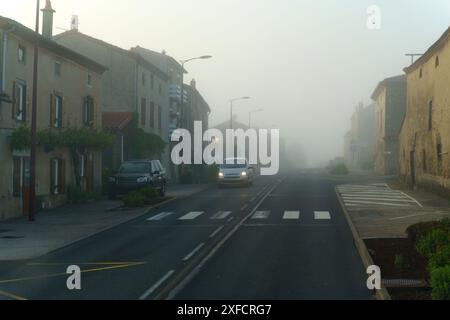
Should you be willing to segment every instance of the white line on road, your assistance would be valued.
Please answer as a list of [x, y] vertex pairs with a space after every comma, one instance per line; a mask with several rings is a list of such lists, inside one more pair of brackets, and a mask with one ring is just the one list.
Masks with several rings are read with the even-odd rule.
[[420, 214], [410, 215], [398, 217], [387, 219], [390, 220], [399, 220], [412, 217], [416, 217], [430, 214], [428, 213], [424, 213]]
[[285, 211], [283, 217], [283, 219], [291, 220], [295, 220], [299, 219], [300, 215], [300, 212], [298, 211]]
[[217, 213], [213, 215], [210, 219], [219, 220], [221, 220], [226, 218], [233, 212], [229, 211], [218, 211]]
[[329, 211], [314, 211], [314, 216], [315, 220], [329, 220], [331, 219], [331, 215], [330, 215]]
[[264, 219], [268, 218], [268, 217], [270, 213], [270, 211], [256, 211], [254, 215], [253, 214], [252, 219]]
[[139, 297], [139, 300], [144, 300], [148, 297], [164, 282], [176, 271], [173, 270], [171, 270], [168, 272], [159, 280], [151, 287], [146, 291]]
[[247, 209], [249, 205], [247, 202], [246, 204], [242, 206], [240, 210], [243, 211]]
[[173, 212], [163, 212], [161, 213], [160, 213], [154, 216], [147, 219], [145, 220], [150, 221], [158, 221], [163, 219], [164, 218], [174, 214]]
[[212, 238], [216, 236], [224, 227], [225, 226], [221, 226], [213, 232], [209, 237]]
[[194, 212], [189, 212], [189, 213], [179, 218], [179, 220], [192, 220], [196, 218], [204, 213], [204, 211], [192, 211]]
[[359, 200], [378, 201], [383, 201], [402, 202], [406, 202], [415, 203], [415, 201], [413, 201], [407, 198], [388, 198], [376, 197], [378, 198], [372, 197], [361, 197], [349, 196], [345, 196], [343, 197], [345, 201], [350, 200]]
[[411, 204], [399, 204], [391, 203], [379, 202], [361, 201], [357, 201], [351, 200], [353, 201], [344, 201], [345, 204], [350, 206], [367, 205], [389, 206], [398, 207], [411, 207]]
[[188, 260], [195, 255], [195, 253], [199, 251], [204, 245], [204, 243], [200, 243], [202, 244], [199, 244], [196, 248], [183, 258], [183, 261], [187, 261]]

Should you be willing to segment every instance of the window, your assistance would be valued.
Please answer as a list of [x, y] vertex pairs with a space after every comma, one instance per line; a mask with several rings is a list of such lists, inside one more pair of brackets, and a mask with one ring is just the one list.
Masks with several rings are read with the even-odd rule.
[[54, 72], [56, 76], [61, 76], [61, 62], [55, 61], [54, 68]]
[[80, 177], [83, 178], [84, 178], [86, 174], [87, 156], [86, 154], [81, 154], [79, 157], [79, 169]]
[[162, 95], [162, 85], [160, 82], [158, 90], [159, 95]]
[[147, 99], [143, 98], [141, 100], [141, 125], [144, 126], [146, 125], [146, 100]]
[[423, 172], [425, 172], [426, 174], [427, 170], [427, 163], [426, 156], [426, 152], [423, 148], [422, 153], [422, 166]]
[[146, 77], [145, 73], [142, 73], [142, 81], [141, 79], [142, 83], [142, 87], [143, 85], [145, 88], [146, 82]]
[[64, 194], [65, 190], [65, 161], [62, 159], [54, 158], [50, 160], [50, 194], [54, 195], [63, 194]]
[[94, 111], [95, 113], [94, 104], [94, 100], [91, 96], [87, 96], [84, 98], [83, 109], [83, 125], [86, 127], [93, 127], [94, 125]]
[[437, 153], [437, 157], [439, 163], [440, 161], [441, 163], [443, 154], [442, 149], [442, 143], [439, 141], [438, 141], [436, 149]]
[[428, 130], [431, 131], [432, 129], [432, 120], [433, 106], [433, 102], [431, 101], [429, 102], [428, 113]]
[[93, 79], [91, 74], [88, 74], [87, 77], [87, 85], [90, 87], [94, 86], [93, 85]]
[[162, 109], [160, 105], [158, 105], [158, 128], [161, 132], [162, 128]]
[[155, 109], [154, 102], [150, 102], [150, 127], [153, 128], [154, 128], [155, 125], [154, 121], [155, 121], [154, 117]]
[[15, 156], [13, 159], [13, 197], [18, 197], [22, 196], [23, 188], [24, 185], [28, 184], [29, 179], [30, 175], [29, 158], [28, 157], [24, 157]]
[[62, 96], [58, 95], [55, 95], [51, 94], [50, 99], [50, 123], [51, 127], [56, 128], [62, 128], [63, 106], [63, 100]]
[[154, 76], [155, 75], [151, 74], [151, 80], [150, 78], [151, 82], [151, 89], [154, 89]]
[[25, 64], [26, 62], [26, 51], [25, 47], [19, 45], [18, 50], [18, 61], [21, 63]]
[[13, 106], [12, 111], [13, 109], [13, 118], [17, 121], [23, 122], [26, 121], [26, 111], [27, 113], [26, 106], [27, 106], [26, 101], [26, 94], [27, 88], [24, 82], [20, 81], [13, 83], [13, 93], [14, 97]]
[[439, 56], [436, 56], [435, 61], [435, 67], [436, 69], [439, 65]]
[[423, 74], [422, 67], [419, 71], [419, 78], [422, 78]]

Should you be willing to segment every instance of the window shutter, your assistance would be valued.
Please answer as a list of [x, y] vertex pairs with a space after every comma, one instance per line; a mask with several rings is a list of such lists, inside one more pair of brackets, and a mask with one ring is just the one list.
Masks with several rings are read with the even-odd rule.
[[95, 107], [94, 100], [91, 96], [89, 99], [89, 123], [92, 128], [94, 127], [95, 119]]
[[50, 94], [50, 127], [54, 127], [55, 125], [55, 117], [54, 102], [54, 98], [53, 94]]
[[12, 96], [12, 110], [11, 108], [12, 115], [12, 119], [16, 119], [17, 111], [17, 104], [16, 93], [17, 89], [16, 88], [17, 84], [16, 81], [13, 81]]
[[50, 159], [50, 194], [55, 194], [55, 186], [56, 188], [54, 181], [55, 183], [55, 170], [54, 159]]
[[63, 109], [64, 111], [63, 104], [63, 99], [64, 101], [63, 97], [60, 97], [60, 102], [59, 106], [60, 106], [59, 112], [58, 115], [59, 113], [58, 124], [58, 128], [62, 128], [63, 124]]
[[22, 117], [22, 121], [26, 121], [28, 117], [27, 116], [28, 109], [27, 106], [27, 87], [25, 84], [23, 87], [22, 98], [23, 104]]
[[59, 189], [59, 194], [64, 194], [65, 192], [65, 160], [63, 159], [59, 159], [59, 167], [58, 181]]

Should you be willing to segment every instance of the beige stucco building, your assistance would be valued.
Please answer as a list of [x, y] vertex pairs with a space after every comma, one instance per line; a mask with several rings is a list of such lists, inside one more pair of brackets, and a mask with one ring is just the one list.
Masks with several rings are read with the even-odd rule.
[[[0, 186], [0, 220], [20, 216], [27, 212], [28, 203], [27, 199], [30, 169], [29, 160], [30, 152], [26, 150], [12, 150], [10, 142], [11, 134], [22, 125], [30, 127], [33, 78], [33, 62], [35, 33], [17, 22], [0, 16], [0, 37], [2, 45], [0, 52], [0, 87], [1, 91], [0, 108], [0, 175], [2, 179]], [[94, 129], [101, 129], [101, 77], [106, 68], [91, 60], [58, 44], [51, 39], [51, 34], [39, 35], [39, 52], [37, 95], [37, 131], [50, 128], [55, 132], [71, 127], [86, 127]], [[65, 148], [50, 150], [38, 145], [36, 163], [36, 192], [38, 200], [38, 207], [54, 207], [66, 203], [68, 186], [74, 183], [74, 171], [69, 151]], [[99, 190], [101, 186], [101, 152], [89, 150], [80, 155], [82, 186], [87, 190]], [[53, 13], [48, 3], [44, 13], [44, 31], [51, 32], [51, 21]]]
[[406, 79], [404, 75], [387, 78], [378, 84], [372, 95], [372, 100], [374, 101], [375, 141], [374, 172], [380, 175], [393, 175], [398, 174], [398, 137], [401, 125], [403, 121], [406, 107]]
[[405, 69], [407, 80], [407, 101], [406, 114], [400, 134], [400, 175], [412, 185], [418, 185], [449, 193], [450, 187], [450, 68], [450, 27], [438, 41], [434, 43], [420, 59]]

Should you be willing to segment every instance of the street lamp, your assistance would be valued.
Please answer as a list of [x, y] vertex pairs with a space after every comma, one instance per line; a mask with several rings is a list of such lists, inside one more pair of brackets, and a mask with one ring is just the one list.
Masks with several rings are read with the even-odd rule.
[[233, 103], [236, 101], [243, 100], [247, 100], [251, 98], [247, 96], [245, 96], [243, 97], [235, 98], [230, 100], [230, 129], [233, 129]]
[[185, 116], [184, 111], [184, 65], [188, 62], [195, 60], [203, 60], [212, 58], [212, 56], [210, 55], [205, 55], [201, 56], [179, 61], [181, 64], [181, 86], [180, 99], [181, 117], [180, 122], [181, 128], [183, 127], [184, 117]]
[[32, 105], [31, 130], [30, 162], [30, 186], [29, 221], [35, 221], [36, 205], [36, 163], [37, 125], [37, 92], [38, 70], [38, 58], [39, 36], [39, 28], [40, 2], [41, 1], [37, 0], [36, 15], [35, 35], [34, 44], [34, 54], [33, 77]]
[[249, 112], [249, 122], [248, 126], [250, 129], [251, 125], [251, 117], [253, 113], [261, 112], [265, 110], [261, 108], [258, 109], [254, 110]]

